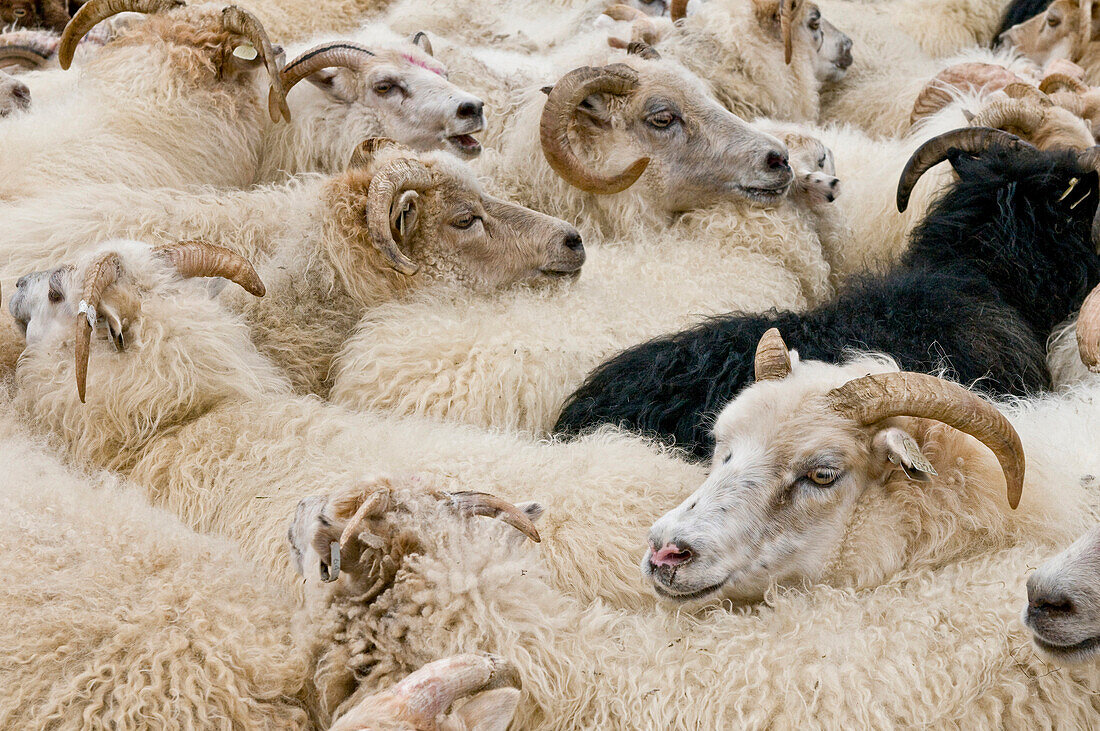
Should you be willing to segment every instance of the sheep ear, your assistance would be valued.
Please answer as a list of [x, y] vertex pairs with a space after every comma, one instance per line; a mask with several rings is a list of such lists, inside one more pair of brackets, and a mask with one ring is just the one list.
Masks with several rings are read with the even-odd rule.
[[764, 32], [776, 39], [780, 39], [780, 26], [778, 14], [779, 10], [779, 0], [752, 0], [753, 9], [758, 24]]
[[412, 44], [417, 46], [425, 53], [430, 56], [434, 56], [432, 45], [427, 33], [423, 31], [420, 31], [412, 36], [411, 40]]
[[356, 99], [356, 85], [350, 70], [343, 68], [326, 68], [318, 71], [308, 76], [307, 80], [330, 97], [340, 102], [349, 103]]
[[541, 87], [540, 91], [545, 95], [549, 96], [553, 89], [553, 85], [549, 85]]
[[412, 190], [406, 190], [396, 197], [391, 208], [391, 232], [395, 242], [403, 246], [415, 230], [418, 222], [418, 202], [419, 194]]
[[506, 731], [517, 708], [521, 694], [517, 688], [506, 687], [482, 692], [464, 704], [455, 714], [462, 723], [461, 727], [470, 731]]
[[937, 473], [934, 467], [921, 450], [915, 439], [905, 430], [895, 427], [889, 427], [880, 431], [875, 435], [872, 446], [874, 454], [883, 462], [884, 466], [888, 463], [903, 471], [908, 479], [921, 482], [926, 482]]

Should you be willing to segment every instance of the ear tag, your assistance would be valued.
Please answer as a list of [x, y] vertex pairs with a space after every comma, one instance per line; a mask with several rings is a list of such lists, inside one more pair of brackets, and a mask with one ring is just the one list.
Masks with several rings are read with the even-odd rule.
[[1058, 200], [1059, 203], [1069, 196], [1075, 187], [1079, 180], [1078, 178], [1072, 178], [1068, 187]]
[[257, 50], [251, 43], [245, 43], [234, 48], [232, 54], [239, 59], [247, 61], [254, 61], [259, 55]]
[[1071, 211], [1077, 207], [1077, 206], [1089, 197], [1089, 193], [1086, 193], [1084, 196], [1070, 206]]
[[398, 218], [398, 230], [403, 243], [404, 243], [406, 234], [405, 228], [406, 214], [409, 208], [405, 207], [399, 215]]

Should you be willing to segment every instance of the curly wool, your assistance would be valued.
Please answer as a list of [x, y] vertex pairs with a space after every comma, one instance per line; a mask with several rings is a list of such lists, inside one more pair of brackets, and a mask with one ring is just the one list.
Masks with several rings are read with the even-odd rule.
[[0, 485], [0, 556], [4, 557], [5, 580], [0, 588], [0, 683], [6, 689], [0, 702], [0, 726], [63, 729], [220, 728], [308, 728], [311, 708], [305, 686], [310, 666], [289, 632], [294, 604], [270, 585], [224, 541], [196, 535], [166, 513], [149, 507], [133, 487], [105, 474], [85, 476], [64, 468], [46, 445], [28, 438], [6, 418], [0, 425], [0, 458], [5, 466]]

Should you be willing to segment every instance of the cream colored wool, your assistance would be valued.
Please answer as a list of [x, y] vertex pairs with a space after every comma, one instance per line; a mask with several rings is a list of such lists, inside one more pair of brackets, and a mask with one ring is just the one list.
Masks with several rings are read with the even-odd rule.
[[[0, 590], [0, 681], [0, 727], [9, 728], [93, 729], [214, 728], [290, 729], [310, 726], [304, 686], [311, 668], [289, 632], [293, 606], [289, 598], [256, 575], [257, 571], [224, 541], [194, 534], [167, 513], [151, 508], [133, 487], [105, 474], [83, 475], [64, 467], [45, 444], [27, 437], [9, 415], [0, 419], [0, 548], [5, 578]], [[6, 394], [0, 402], [10, 412]]]

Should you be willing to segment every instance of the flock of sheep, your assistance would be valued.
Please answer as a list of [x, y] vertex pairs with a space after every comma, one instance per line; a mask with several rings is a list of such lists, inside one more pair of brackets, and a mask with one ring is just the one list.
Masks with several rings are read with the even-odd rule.
[[458, 0], [249, 0], [247, 5], [175, 0], [0, 0], [0, 285], [11, 315], [0, 328], [0, 728], [292, 728], [458, 730], [613, 728], [1086, 728], [1100, 724], [1100, 151], [1100, 7], [1091, 0]]

